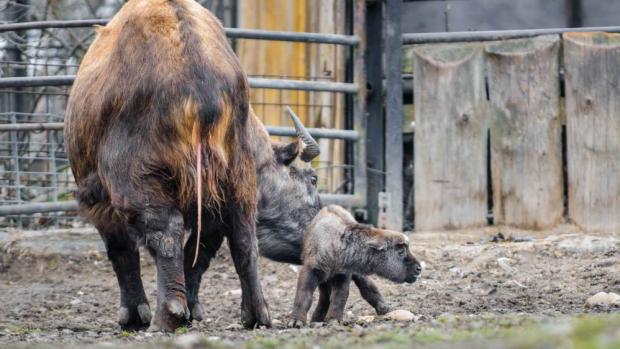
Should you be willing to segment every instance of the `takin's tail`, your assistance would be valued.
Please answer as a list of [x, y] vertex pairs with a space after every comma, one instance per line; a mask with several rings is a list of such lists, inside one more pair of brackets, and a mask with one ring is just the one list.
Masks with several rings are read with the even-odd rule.
[[194, 123], [192, 133], [192, 142], [195, 150], [196, 162], [196, 186], [195, 184], [196, 191], [197, 213], [196, 243], [194, 259], [192, 265], [192, 269], [195, 265], [198, 258], [200, 245], [202, 218], [202, 145], [200, 137], [200, 129], [198, 119]]

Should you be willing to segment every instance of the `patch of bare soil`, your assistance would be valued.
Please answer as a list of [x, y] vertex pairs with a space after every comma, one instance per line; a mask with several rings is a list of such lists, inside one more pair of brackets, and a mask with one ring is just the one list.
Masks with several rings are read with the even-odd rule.
[[[415, 233], [410, 235], [414, 255], [424, 262], [425, 268], [419, 281], [414, 284], [397, 285], [385, 280], [377, 280], [386, 299], [393, 308], [409, 310], [415, 315], [416, 324], [430, 323], [451, 316], [495, 314], [524, 314], [544, 318], [591, 312], [617, 312], [619, 307], [583, 307], [587, 299], [598, 291], [620, 293], [620, 240], [617, 234], [587, 235], [570, 226], [563, 226], [551, 232], [536, 233], [504, 229], [492, 228], [475, 231], [444, 233]], [[154, 335], [146, 333], [131, 334], [121, 333], [116, 323], [119, 295], [116, 279], [95, 235], [91, 233], [60, 238], [58, 234], [50, 235], [5, 234], [0, 236], [0, 346], [12, 343], [83, 343], [119, 342], [147, 340]], [[354, 286], [346, 311], [349, 326], [313, 327], [299, 330], [283, 328], [294, 297], [297, 273], [296, 267], [260, 259], [261, 279], [275, 325], [273, 329], [247, 331], [240, 326], [240, 288], [228, 251], [223, 247], [204, 277], [201, 293], [206, 319], [200, 323], [195, 323], [191, 330], [237, 343], [255, 336], [292, 336], [318, 330], [324, 335], [353, 328], [361, 316], [374, 315], [372, 308], [362, 300]], [[142, 252], [144, 284], [153, 309], [155, 302], [155, 268], [149, 255]], [[363, 327], [383, 329], [387, 326], [410, 326], [406, 323], [385, 322], [367, 317]], [[81, 242], [80, 248], [66, 249], [63, 244], [72, 239]], [[58, 241], [60, 248], [50, 248]]]

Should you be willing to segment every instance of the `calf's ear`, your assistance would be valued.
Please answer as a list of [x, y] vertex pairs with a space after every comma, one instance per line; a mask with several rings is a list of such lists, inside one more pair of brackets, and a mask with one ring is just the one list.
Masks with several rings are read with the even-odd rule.
[[387, 242], [385, 239], [377, 238], [372, 238], [368, 240], [367, 239], [366, 245], [372, 249], [379, 251], [384, 251], [387, 247]]
[[276, 143], [272, 143], [272, 148], [274, 152], [277, 162], [286, 166], [293, 162], [297, 157], [300, 151], [300, 145], [298, 139], [288, 144]]

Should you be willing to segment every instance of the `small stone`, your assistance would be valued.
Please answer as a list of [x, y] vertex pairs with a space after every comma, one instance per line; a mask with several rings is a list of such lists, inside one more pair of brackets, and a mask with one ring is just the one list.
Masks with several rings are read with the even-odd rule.
[[385, 318], [389, 320], [407, 322], [415, 321], [416, 317], [414, 314], [409, 311], [405, 310], [395, 310], [385, 315]]
[[371, 315], [367, 315], [369, 316], [359, 316], [357, 319], [356, 323], [362, 325], [371, 323], [375, 320], [375, 316]]
[[616, 306], [616, 305], [620, 306], [620, 295], [611, 292], [609, 293], [603, 292], [599, 292], [588, 299], [585, 304], [586, 308], [589, 308], [597, 306]]
[[497, 263], [501, 269], [505, 272], [509, 274], [514, 274], [516, 271], [511, 265], [514, 261], [511, 259], [503, 257], [497, 259]]
[[233, 289], [235, 290], [230, 290], [226, 292], [227, 295], [236, 296], [241, 296], [242, 292], [242, 290], [240, 289]]
[[79, 299], [76, 298], [74, 299], [69, 303], [74, 306], [81, 304], [79, 303], [81, 303], [83, 302]]
[[282, 321], [277, 319], [272, 319], [272, 326], [278, 326], [282, 325]]
[[185, 349], [186, 348], [193, 348], [200, 340], [200, 335], [196, 333], [189, 333], [178, 336], [174, 341], [174, 343], [176, 347]]
[[74, 333], [75, 332], [70, 329], [64, 329], [60, 332], [64, 335], [70, 335]]

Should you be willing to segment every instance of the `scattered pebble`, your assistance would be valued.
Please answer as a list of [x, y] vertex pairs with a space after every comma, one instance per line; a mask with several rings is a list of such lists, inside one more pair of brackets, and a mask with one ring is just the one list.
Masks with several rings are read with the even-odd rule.
[[359, 316], [357, 319], [356, 323], [361, 325], [366, 324], [372, 323], [375, 319], [375, 316], [369, 315], [367, 316]]
[[227, 295], [234, 296], [241, 296], [242, 292], [242, 290], [240, 289], [233, 289], [235, 290], [230, 290], [226, 292]]
[[416, 316], [412, 313], [410, 311], [404, 310], [395, 310], [385, 315], [385, 318], [389, 320], [395, 321], [408, 322], [414, 321], [416, 320]]
[[509, 258], [502, 257], [497, 259], [497, 262], [500, 268], [505, 272], [509, 274], [513, 274], [517, 271], [510, 265], [514, 262], [513, 260]]
[[613, 306], [617, 305], [620, 306], [620, 295], [612, 292], [608, 293], [604, 292], [599, 292], [589, 298], [586, 302], [585, 306], [588, 308], [599, 306]]

